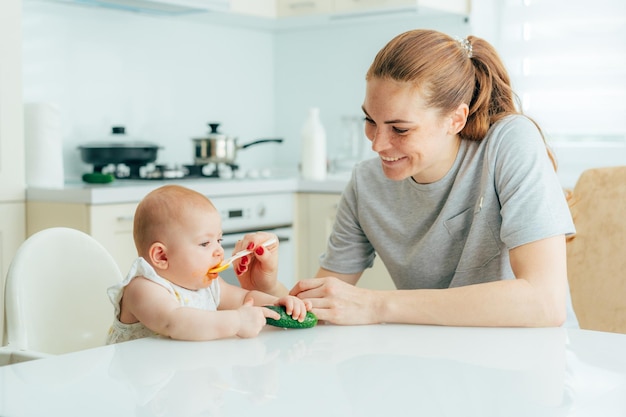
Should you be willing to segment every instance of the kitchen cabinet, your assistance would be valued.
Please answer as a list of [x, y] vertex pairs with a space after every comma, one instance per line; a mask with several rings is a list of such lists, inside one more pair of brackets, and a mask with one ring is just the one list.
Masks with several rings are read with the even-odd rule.
[[95, 205], [57, 202], [50, 202], [28, 201], [27, 206], [27, 232], [29, 236], [38, 231], [51, 227], [68, 227], [80, 230], [91, 235], [105, 247], [117, 262], [124, 275], [137, 255], [133, 239], [133, 217], [137, 203]]
[[277, 0], [277, 9], [276, 16], [280, 18], [286, 17], [320, 15], [351, 15], [368, 14], [398, 12], [402, 12], [410, 10], [416, 10], [419, 12], [443, 12], [461, 14], [465, 15], [470, 13], [470, 0]]
[[[420, 15], [447, 14], [468, 16], [470, 7], [470, 0], [227, 0], [216, 1], [208, 0], [177, 0], [136, 2], [135, 0], [103, 0], [96, 3], [100, 6], [123, 12], [142, 13], [150, 15], [172, 16], [178, 19], [188, 19], [193, 22], [200, 22], [233, 27], [239, 27], [274, 32], [281, 32], [313, 27], [340, 26], [359, 18], [378, 20], [393, 19], [407, 14]], [[44, 0], [50, 2], [60, 2], [71, 5], [84, 6], [84, 2], [77, 0]]]
[[407, 16], [440, 16], [445, 15], [467, 17], [470, 12], [471, 0], [277, 0], [276, 18], [267, 20], [270, 30], [277, 32], [296, 30], [314, 27], [318, 28], [335, 27], [352, 24], [360, 19], [365, 19], [372, 23], [381, 22]]
[[469, 14], [470, 4], [470, 0], [334, 0], [334, 13], [353, 13], [379, 11], [383, 11], [388, 12], [398, 10], [415, 9], [419, 11], [442, 11], [461, 14]]
[[304, 16], [324, 14], [328, 14], [333, 12], [333, 0], [277, 0], [277, 16], [281, 18], [299, 16]]
[[4, 331], [4, 282], [10, 263], [18, 248], [25, 238], [25, 216], [24, 212], [25, 190], [25, 183], [23, 121], [23, 106], [21, 76], [21, 0], [12, 0], [8, 1], [0, 1], [0, 342]]
[[246, 15], [270, 18], [275, 18], [277, 14], [277, 0], [230, 0], [230, 10], [232, 13]]
[[[299, 193], [297, 199], [297, 210], [295, 222], [295, 233], [298, 244], [297, 255], [298, 262], [297, 267], [298, 275], [300, 279], [314, 276], [319, 268], [318, 257], [323, 253], [334, 222], [338, 205], [341, 195], [334, 193]], [[356, 286], [372, 289], [385, 290], [396, 289], [382, 261], [377, 257], [372, 268], [366, 269]]]
[[396, 11], [400, 12], [414, 9], [420, 12], [436, 11], [460, 14], [469, 14], [470, 6], [470, 0], [277, 0], [277, 5], [276, 17], [280, 18], [300, 16], [323, 15], [327, 15], [374, 14], [378, 12], [387, 13]]

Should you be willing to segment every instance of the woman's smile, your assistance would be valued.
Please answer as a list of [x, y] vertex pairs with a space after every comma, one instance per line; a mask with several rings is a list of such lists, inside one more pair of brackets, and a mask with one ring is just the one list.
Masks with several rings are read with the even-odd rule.
[[405, 159], [407, 157], [388, 157], [381, 155], [379, 155], [383, 162], [392, 163]]

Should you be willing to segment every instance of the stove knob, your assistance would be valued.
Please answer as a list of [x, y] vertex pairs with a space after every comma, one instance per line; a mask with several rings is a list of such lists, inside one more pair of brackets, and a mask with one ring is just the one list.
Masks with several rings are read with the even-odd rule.
[[230, 179], [234, 177], [234, 173], [232, 171], [228, 170], [224, 170], [219, 173], [219, 178], [228, 179]]
[[260, 176], [259, 170], [255, 169], [252, 169], [248, 170], [248, 175], [247, 173], [248, 178], [254, 179], [258, 179]]

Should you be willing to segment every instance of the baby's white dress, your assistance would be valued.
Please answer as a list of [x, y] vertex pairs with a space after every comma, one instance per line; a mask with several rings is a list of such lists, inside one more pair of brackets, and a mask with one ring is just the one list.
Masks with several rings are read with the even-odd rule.
[[131, 281], [137, 277], [143, 277], [152, 281], [164, 287], [177, 299], [181, 306], [191, 307], [211, 311], [216, 311], [220, 301], [220, 288], [218, 280], [214, 278], [209, 287], [197, 290], [191, 290], [178, 286], [159, 276], [151, 265], [143, 258], [139, 256], [133, 263], [129, 272], [124, 280], [120, 283], [109, 288], [107, 291], [109, 297], [114, 306], [115, 311], [114, 320], [107, 337], [106, 343], [109, 344], [117, 343], [150, 336], [158, 336], [156, 333], [149, 329], [139, 322], [130, 324], [126, 324], [119, 321], [120, 305], [124, 289]]

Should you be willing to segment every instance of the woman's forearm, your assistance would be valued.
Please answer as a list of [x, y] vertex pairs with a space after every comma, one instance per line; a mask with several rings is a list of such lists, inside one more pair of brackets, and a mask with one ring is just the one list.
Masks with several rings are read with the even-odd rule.
[[382, 322], [425, 324], [459, 326], [520, 326], [535, 327], [558, 326], [564, 322], [566, 314], [565, 299], [559, 296], [552, 296], [541, 288], [536, 288], [524, 279], [498, 281], [445, 289], [398, 290], [390, 291], [378, 291], [372, 296], [373, 306]]

